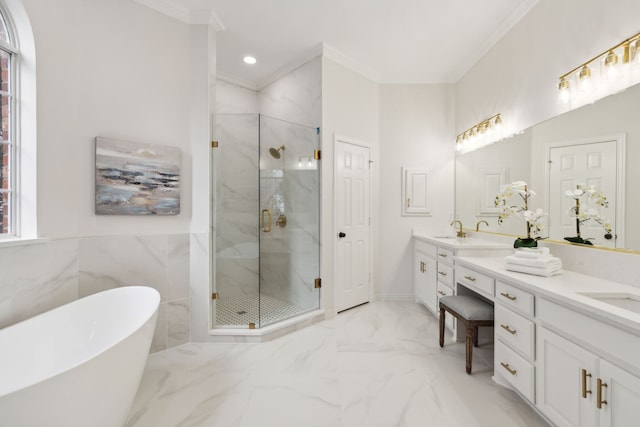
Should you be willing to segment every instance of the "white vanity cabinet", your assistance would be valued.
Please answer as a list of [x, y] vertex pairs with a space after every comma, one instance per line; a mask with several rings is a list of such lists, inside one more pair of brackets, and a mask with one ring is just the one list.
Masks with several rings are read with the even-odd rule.
[[[537, 407], [553, 422], [559, 426], [601, 427], [638, 425], [640, 421], [640, 378], [617, 364], [638, 368], [639, 337], [582, 314], [543, 300], [542, 304], [541, 323], [549, 326], [539, 328], [538, 341]], [[618, 359], [615, 363], [610, 358]]]
[[495, 323], [494, 332], [494, 377], [496, 381], [512, 387], [554, 425], [560, 427], [583, 427], [640, 426], [640, 324], [637, 315], [590, 300], [589, 295], [597, 294], [612, 295], [639, 294], [636, 288], [567, 271], [558, 276], [543, 277], [505, 271], [503, 257], [464, 257], [456, 257], [455, 275], [458, 293], [473, 292], [494, 302]]
[[437, 313], [437, 263], [436, 259], [437, 255], [437, 247], [433, 245], [420, 240], [414, 240], [414, 291], [416, 301], [421, 303], [434, 313]]
[[[454, 251], [440, 247], [437, 247], [437, 301], [436, 312], [439, 316], [439, 301], [441, 297], [455, 294], [454, 293]], [[454, 330], [454, 320], [453, 316], [445, 316], [445, 326], [452, 331]]]
[[[437, 246], [419, 239], [414, 239], [414, 283], [415, 297], [417, 301], [425, 305], [436, 317], [439, 316], [439, 308], [438, 303], [440, 297], [454, 294], [454, 260], [455, 252], [449, 249]], [[453, 331], [454, 327], [454, 322], [452, 316], [447, 316], [445, 325], [449, 329]]]
[[494, 373], [509, 383], [531, 402], [535, 402], [535, 332], [536, 326], [534, 320], [534, 296], [503, 281], [496, 281], [495, 287], [494, 324], [495, 337], [494, 366]]

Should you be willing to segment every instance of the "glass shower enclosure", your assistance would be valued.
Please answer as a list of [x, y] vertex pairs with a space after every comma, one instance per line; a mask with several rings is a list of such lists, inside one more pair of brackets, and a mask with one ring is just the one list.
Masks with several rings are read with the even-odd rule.
[[259, 328], [318, 309], [320, 305], [320, 290], [317, 286], [320, 266], [320, 169], [315, 154], [319, 148], [319, 137], [317, 129], [257, 114], [222, 114], [216, 116], [216, 135], [220, 145], [213, 149], [214, 169], [213, 225], [215, 224], [215, 252], [212, 312], [213, 328]]

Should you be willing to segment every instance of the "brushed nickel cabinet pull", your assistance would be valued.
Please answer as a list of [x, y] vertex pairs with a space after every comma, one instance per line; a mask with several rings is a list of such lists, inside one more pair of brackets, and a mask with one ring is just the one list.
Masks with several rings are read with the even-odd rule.
[[447, 256], [447, 254], [440, 253], [438, 254], [441, 258], [442, 257], [446, 258]]
[[438, 295], [439, 294], [442, 296], [446, 296], [446, 293], [442, 291], [438, 291]]
[[438, 275], [439, 274], [443, 276], [446, 276], [447, 274], [446, 272], [438, 271]]
[[517, 298], [518, 297], [512, 296], [508, 293], [500, 293], [500, 295], [512, 301], [515, 301]]
[[463, 276], [468, 280], [469, 280], [473, 282], [477, 281], [476, 280], [473, 276]]
[[593, 376], [584, 369], [581, 370], [582, 376], [582, 397], [585, 398], [587, 397], [587, 394], [592, 394], [592, 390], [587, 390], [587, 377], [591, 378]]
[[506, 369], [511, 375], [515, 376], [517, 374], [517, 370], [511, 368], [508, 363], [501, 362], [501, 364], [505, 370]]
[[597, 408], [601, 410], [602, 406], [608, 404], [608, 402], [602, 398], [603, 392], [603, 387], [605, 388], [609, 386], [605, 383], [599, 378], [597, 380], [597, 400], [596, 405], [597, 403]]
[[518, 332], [517, 331], [510, 328], [509, 325], [507, 325], [501, 324], [500, 326], [505, 330], [511, 334], [514, 335]]

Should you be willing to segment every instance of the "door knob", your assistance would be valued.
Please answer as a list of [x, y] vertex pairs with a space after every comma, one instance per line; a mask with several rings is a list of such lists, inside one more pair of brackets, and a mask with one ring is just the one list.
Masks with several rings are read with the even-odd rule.
[[338, 237], [341, 238], [347, 237], [345, 236], [347, 235], [343, 232], [339, 232]]

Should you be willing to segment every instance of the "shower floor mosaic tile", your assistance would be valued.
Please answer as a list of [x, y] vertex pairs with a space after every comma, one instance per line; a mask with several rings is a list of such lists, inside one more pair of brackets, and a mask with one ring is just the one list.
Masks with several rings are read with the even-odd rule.
[[374, 302], [342, 313], [333, 318], [271, 341], [257, 344], [227, 343], [191, 343], [150, 355], [138, 392], [125, 427], [462, 427], [542, 427], [548, 425], [518, 395], [493, 383], [493, 349], [491, 345], [482, 345], [474, 351], [473, 374], [465, 374], [465, 344], [446, 341], [444, 348], [438, 346], [438, 320], [415, 302]]
[[223, 295], [216, 303], [216, 326], [235, 326], [246, 327], [250, 323], [254, 323], [257, 325], [266, 325], [301, 314], [307, 311], [309, 311], [285, 301], [262, 294], [260, 296], [256, 295], [249, 295], [225, 297]]

